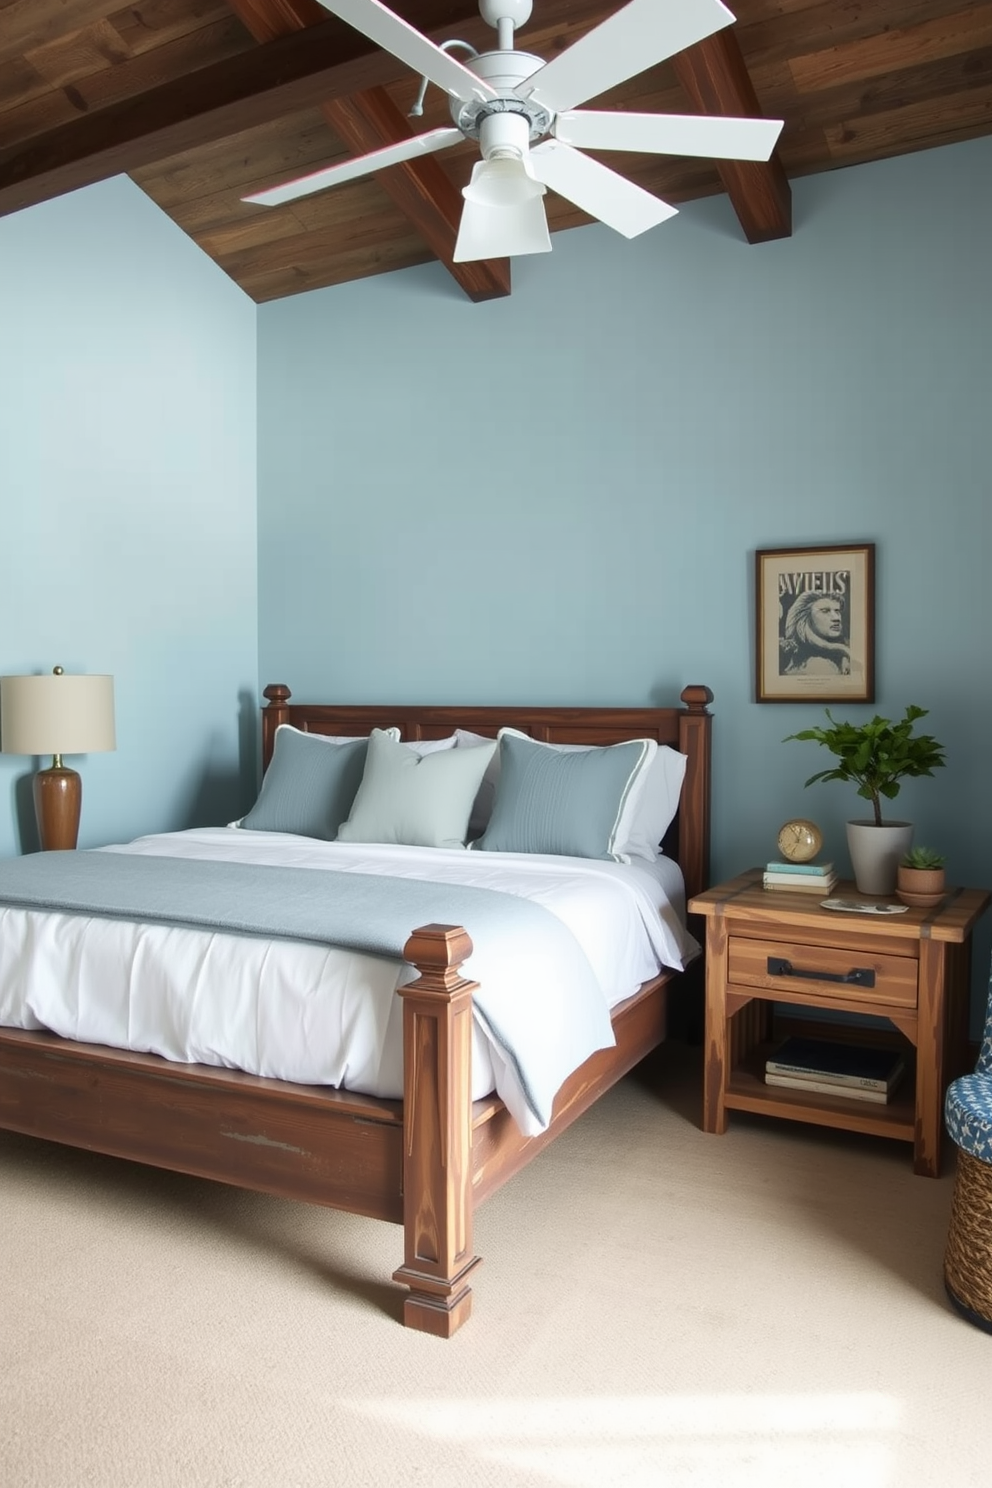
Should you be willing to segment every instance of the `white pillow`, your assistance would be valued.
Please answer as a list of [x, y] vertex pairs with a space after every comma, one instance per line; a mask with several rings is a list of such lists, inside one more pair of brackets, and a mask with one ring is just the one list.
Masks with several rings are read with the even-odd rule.
[[[662, 840], [677, 812], [687, 763], [685, 754], [668, 746], [657, 746], [647, 768], [640, 772], [624, 807], [618, 828], [616, 846], [622, 862], [634, 857], [654, 862], [660, 854]], [[474, 839], [484, 832], [491, 816], [500, 770], [500, 758], [498, 749], [487, 768], [472, 810], [469, 826], [469, 840]], [[458, 746], [476, 746], [487, 741], [485, 737], [459, 728], [454, 735]], [[535, 740], [548, 748], [563, 752], [587, 750], [599, 746], [561, 744]]]
[[629, 834], [626, 839], [625, 851], [631, 856], [654, 862], [660, 854], [662, 840], [677, 812], [688, 759], [682, 752], [660, 744], [654, 760], [642, 779], [640, 793], [636, 795], [629, 812]]

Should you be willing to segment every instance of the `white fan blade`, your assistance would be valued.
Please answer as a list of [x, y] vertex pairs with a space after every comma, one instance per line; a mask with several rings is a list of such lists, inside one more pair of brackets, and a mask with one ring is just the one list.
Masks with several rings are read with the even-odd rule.
[[758, 118], [735, 118], [722, 116], [648, 114], [613, 112], [577, 111], [558, 115], [553, 128], [554, 136], [563, 142], [582, 148], [646, 152], [678, 156], [702, 156], [728, 160], [768, 160], [783, 126], [783, 121]]
[[449, 94], [465, 102], [491, 100], [499, 96], [492, 87], [377, 0], [319, 0], [323, 6]]
[[701, 40], [735, 21], [734, 15], [718, 0], [635, 0], [631, 1], [515, 88], [519, 96], [532, 99], [553, 112], [571, 109]]
[[240, 199], [245, 202], [270, 206], [278, 205], [407, 160], [439, 151], [460, 142], [464, 137], [459, 129], [452, 127], [444, 127], [420, 134], [361, 156], [339, 163]]
[[530, 151], [529, 157], [534, 176], [562, 196], [628, 238], [632, 238], [676, 214], [676, 209], [589, 156], [554, 139], [547, 139]]

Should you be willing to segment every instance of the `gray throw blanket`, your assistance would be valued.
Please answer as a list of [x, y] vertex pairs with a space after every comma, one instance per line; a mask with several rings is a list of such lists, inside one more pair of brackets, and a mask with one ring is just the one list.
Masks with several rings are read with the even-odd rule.
[[402, 961], [404, 946], [413, 929], [430, 922], [463, 925], [471, 935], [480, 967], [512, 957], [517, 966], [566, 979], [575, 1017], [556, 1039], [535, 1041], [526, 1037], [532, 999], [508, 985], [481, 985], [473, 1003], [482, 1026], [514, 1068], [529, 1106], [542, 1128], [549, 1123], [554, 1096], [565, 1077], [593, 1051], [614, 1042], [609, 1016], [592, 968], [571, 930], [548, 909], [516, 895], [475, 887], [359, 873], [96, 851], [42, 853], [0, 862], [0, 903], [43, 912], [66, 913], [165, 924], [262, 937], [310, 941]]

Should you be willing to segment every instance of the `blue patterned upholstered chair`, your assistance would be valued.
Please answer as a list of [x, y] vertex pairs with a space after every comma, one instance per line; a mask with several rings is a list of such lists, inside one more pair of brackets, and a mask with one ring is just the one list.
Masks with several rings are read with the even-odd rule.
[[963, 1316], [985, 1330], [992, 1333], [992, 979], [990, 975], [989, 996], [983, 1042], [975, 1072], [953, 1081], [948, 1090], [945, 1103], [945, 1118], [948, 1131], [958, 1150], [958, 1163], [944, 1268], [945, 1287], [952, 1303]]

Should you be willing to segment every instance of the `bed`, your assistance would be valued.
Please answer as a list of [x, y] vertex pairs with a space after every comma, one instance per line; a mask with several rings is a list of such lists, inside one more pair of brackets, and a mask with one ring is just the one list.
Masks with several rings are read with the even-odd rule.
[[[527, 1129], [497, 1090], [473, 1098], [473, 1045], [486, 989], [461, 974], [473, 953], [472, 924], [412, 923], [402, 954], [412, 978], [397, 987], [401, 1009], [401, 1094], [395, 1098], [162, 1057], [31, 1028], [0, 1027], [0, 1127], [289, 1198], [326, 1205], [403, 1225], [404, 1257], [393, 1278], [407, 1290], [402, 1309], [405, 1325], [439, 1336], [450, 1337], [471, 1315], [474, 1210], [664, 1038], [669, 995], [682, 973], [664, 969], [609, 1009], [613, 1045], [598, 1048], [565, 1078], [540, 1122]], [[424, 749], [460, 730], [490, 741], [504, 728], [535, 744], [588, 748], [647, 738], [684, 756], [684, 777], [677, 812], [664, 837], [664, 857], [679, 865], [687, 899], [709, 885], [710, 691], [700, 685], [685, 688], [679, 708], [387, 707], [294, 703], [286, 685], [267, 686], [262, 714], [262, 758], [267, 772], [281, 730], [333, 739], [377, 738], [384, 731]]]

